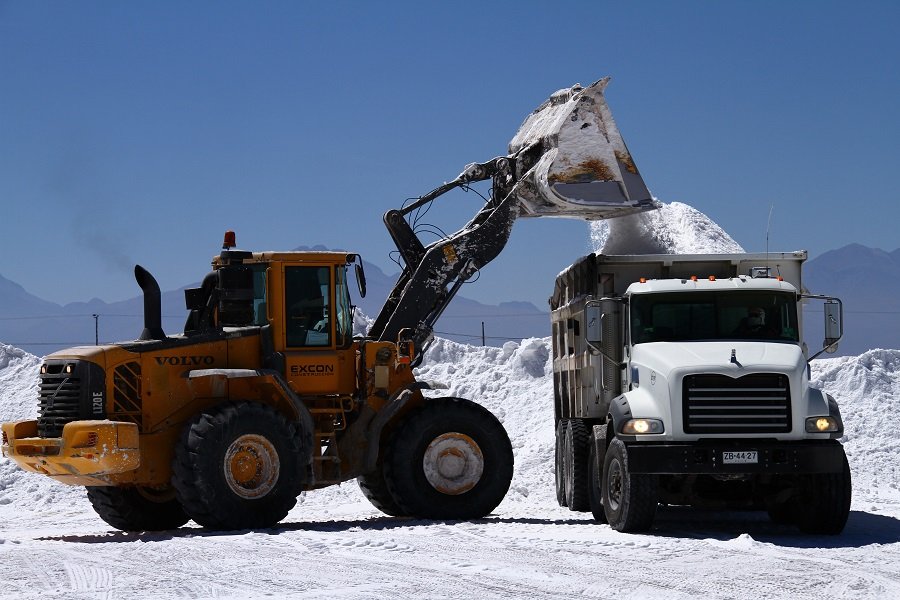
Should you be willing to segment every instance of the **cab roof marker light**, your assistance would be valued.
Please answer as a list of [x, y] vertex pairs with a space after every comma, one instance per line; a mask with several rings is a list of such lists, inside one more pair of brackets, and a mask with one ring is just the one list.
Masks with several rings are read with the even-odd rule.
[[695, 275], [692, 275], [690, 278], [691, 281], [697, 281], [698, 279], [699, 278]]
[[714, 275], [710, 275], [708, 278], [709, 281], [716, 281], [716, 277]]

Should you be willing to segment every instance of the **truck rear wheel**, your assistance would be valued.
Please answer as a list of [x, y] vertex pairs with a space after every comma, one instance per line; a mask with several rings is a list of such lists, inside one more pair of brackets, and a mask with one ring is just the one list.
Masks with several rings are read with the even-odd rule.
[[588, 468], [590, 444], [590, 432], [582, 419], [570, 419], [565, 431], [565, 444], [564, 463], [566, 504], [571, 511], [584, 512], [590, 510], [588, 495], [588, 488], [590, 473]]
[[565, 451], [565, 433], [567, 424], [567, 420], [562, 419], [558, 421], [555, 434], [555, 459], [554, 463], [555, 471], [555, 479], [556, 495], [559, 506], [563, 507], [567, 506], [566, 493], [566, 485], [564, 461]]
[[250, 402], [227, 404], [197, 416], [185, 426], [173, 465], [173, 486], [186, 513], [199, 524], [210, 529], [228, 530], [271, 527], [283, 519], [294, 505], [304, 482], [304, 463], [300, 440], [296, 427], [270, 406]]
[[796, 519], [799, 529], [805, 533], [814, 534], [835, 535], [841, 533], [845, 526], [849, 515], [851, 500], [851, 475], [848, 462], [844, 454], [842, 471], [838, 473], [826, 473], [814, 474], [803, 477], [798, 503], [801, 508], [797, 513]]
[[140, 486], [124, 487], [91, 486], [86, 488], [88, 499], [96, 512], [106, 523], [122, 531], [157, 531], [175, 529], [185, 524], [189, 518], [175, 496], [174, 490], [157, 490]]
[[592, 435], [590, 442], [589, 459], [588, 501], [591, 513], [595, 521], [602, 524], [607, 523], [604, 506], [602, 501], [601, 484], [603, 472], [603, 462], [597, 449], [597, 443]]
[[384, 477], [383, 466], [380, 462], [375, 470], [369, 473], [360, 476], [356, 479], [359, 487], [363, 494], [375, 508], [390, 516], [408, 516], [405, 512], [391, 495], [386, 481]]
[[657, 508], [657, 480], [654, 475], [630, 473], [626, 445], [619, 438], [614, 438], [608, 447], [604, 461], [601, 492], [605, 515], [610, 526], [620, 532], [639, 532], [649, 530], [652, 525]]
[[408, 416], [397, 432], [386, 453], [384, 476], [392, 497], [408, 515], [433, 519], [468, 519], [484, 517], [498, 506], [508, 490], [513, 472], [513, 452], [507, 433], [496, 417], [483, 407], [470, 401], [457, 398], [440, 398], [427, 401], [425, 405]]

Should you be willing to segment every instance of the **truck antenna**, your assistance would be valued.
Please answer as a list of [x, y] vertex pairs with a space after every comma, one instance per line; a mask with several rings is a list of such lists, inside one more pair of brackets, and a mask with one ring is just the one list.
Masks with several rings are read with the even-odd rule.
[[766, 238], [766, 266], [768, 271], [770, 269], [769, 260], [769, 238], [771, 226], [772, 218], [774, 211], [774, 203], [770, 204], [770, 209], [767, 223]]

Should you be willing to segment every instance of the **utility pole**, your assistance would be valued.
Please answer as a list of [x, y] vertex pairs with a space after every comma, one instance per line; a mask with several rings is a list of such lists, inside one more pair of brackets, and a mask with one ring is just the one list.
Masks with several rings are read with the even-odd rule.
[[485, 325], [484, 321], [481, 322], [482, 334], [482, 346], [486, 346], [485, 329]]
[[94, 314], [92, 315], [95, 321], [95, 345], [99, 345], [98, 328], [98, 326], [99, 314]]

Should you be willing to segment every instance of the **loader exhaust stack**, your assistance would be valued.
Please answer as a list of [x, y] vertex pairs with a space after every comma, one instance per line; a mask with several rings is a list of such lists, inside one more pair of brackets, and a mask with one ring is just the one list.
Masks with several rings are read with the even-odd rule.
[[161, 326], [161, 294], [159, 286], [154, 277], [145, 269], [139, 265], [135, 265], [134, 273], [137, 282], [143, 291], [144, 307], [144, 328], [138, 340], [165, 340], [166, 336]]

